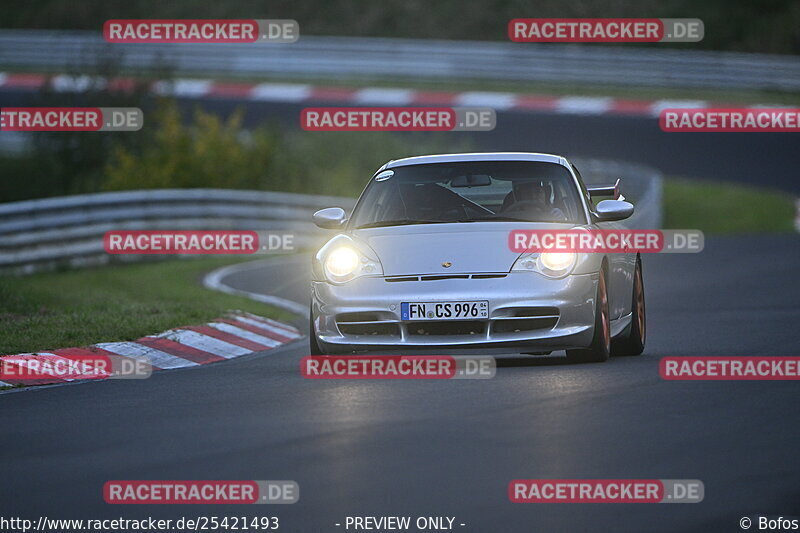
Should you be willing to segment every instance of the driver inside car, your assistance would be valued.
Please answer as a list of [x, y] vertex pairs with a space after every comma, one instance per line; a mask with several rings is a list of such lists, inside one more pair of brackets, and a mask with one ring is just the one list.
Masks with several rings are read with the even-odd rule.
[[548, 204], [546, 190], [542, 185], [534, 181], [527, 181], [522, 181], [514, 182], [512, 189], [505, 197], [501, 208], [500, 213], [507, 214], [516, 212], [521, 214], [524, 212], [526, 218], [539, 221], [559, 221], [566, 220], [564, 213], [561, 209], [552, 206]]

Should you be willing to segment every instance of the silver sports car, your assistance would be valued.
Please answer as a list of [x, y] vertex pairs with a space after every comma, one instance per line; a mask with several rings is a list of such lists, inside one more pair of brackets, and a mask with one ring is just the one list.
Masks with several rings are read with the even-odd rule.
[[359, 198], [350, 218], [338, 206], [321, 210], [312, 216], [318, 227], [339, 230], [312, 258], [310, 345], [312, 355], [364, 352], [389, 352], [445, 349], [497, 351], [543, 355], [563, 349], [573, 361], [604, 361], [612, 354], [640, 355], [645, 343], [645, 307], [641, 260], [637, 253], [517, 252], [509, 246], [509, 233], [514, 230], [623, 228], [616, 222], [632, 216], [634, 205], [616, 198], [593, 203], [592, 196], [614, 196], [615, 186], [586, 188], [577, 169], [562, 156], [536, 153], [473, 153], [413, 157], [388, 162], [374, 174]]

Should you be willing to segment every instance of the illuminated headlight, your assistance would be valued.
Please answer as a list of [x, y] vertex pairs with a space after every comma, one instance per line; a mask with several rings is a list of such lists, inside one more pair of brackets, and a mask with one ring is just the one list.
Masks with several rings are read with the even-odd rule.
[[335, 279], [342, 279], [352, 275], [359, 268], [359, 255], [354, 249], [347, 246], [343, 246], [332, 250], [325, 260], [325, 268], [326, 274]]
[[576, 260], [576, 254], [572, 252], [542, 252], [539, 257], [539, 262], [543, 271], [549, 271], [555, 273], [562, 273], [572, 267]]
[[556, 278], [562, 277], [570, 273], [573, 269], [577, 261], [577, 254], [572, 252], [544, 252], [540, 253], [526, 253], [521, 255], [516, 261], [512, 267], [512, 271], [522, 271], [537, 272], [546, 276]]
[[327, 243], [315, 256], [316, 272], [320, 271], [326, 280], [332, 283], [344, 283], [361, 276], [383, 275], [383, 268], [374, 251], [366, 244], [344, 235], [339, 235]]

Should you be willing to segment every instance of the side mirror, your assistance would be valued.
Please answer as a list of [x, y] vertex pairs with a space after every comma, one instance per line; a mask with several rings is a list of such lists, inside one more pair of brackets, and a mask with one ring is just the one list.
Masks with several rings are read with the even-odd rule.
[[341, 207], [330, 207], [318, 211], [313, 214], [312, 219], [316, 226], [323, 229], [339, 229], [346, 223], [346, 212]]
[[634, 213], [634, 205], [626, 201], [618, 200], [603, 200], [597, 204], [595, 210], [597, 221], [616, 221], [628, 218]]

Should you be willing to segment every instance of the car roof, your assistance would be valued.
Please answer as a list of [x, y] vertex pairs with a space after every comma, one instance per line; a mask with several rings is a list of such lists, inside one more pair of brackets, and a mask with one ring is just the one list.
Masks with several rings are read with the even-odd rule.
[[433, 163], [465, 162], [474, 161], [525, 161], [548, 162], [562, 165], [568, 167], [569, 163], [563, 156], [551, 154], [528, 152], [478, 152], [474, 153], [441, 154], [411, 157], [390, 161], [383, 166], [380, 170], [404, 166]]

